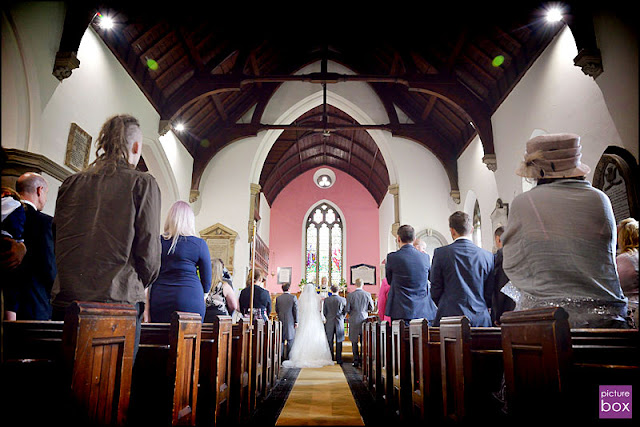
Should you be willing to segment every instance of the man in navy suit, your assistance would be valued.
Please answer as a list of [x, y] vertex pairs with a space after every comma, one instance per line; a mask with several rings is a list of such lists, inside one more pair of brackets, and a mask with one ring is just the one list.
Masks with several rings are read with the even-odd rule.
[[430, 274], [432, 296], [438, 307], [435, 323], [438, 327], [441, 317], [465, 315], [469, 319], [471, 326], [492, 326], [491, 319], [488, 309], [491, 303], [493, 289], [492, 282], [492, 274], [494, 267], [494, 261], [492, 253], [475, 245], [470, 238], [473, 228], [472, 221], [469, 215], [458, 210], [449, 217], [449, 224], [451, 235], [454, 240], [452, 244], [435, 249], [432, 268]]
[[41, 212], [47, 201], [48, 183], [41, 175], [33, 172], [27, 172], [19, 177], [16, 183], [16, 190], [20, 195], [24, 204], [26, 218], [23, 236], [27, 251], [22, 263], [16, 268], [15, 299], [9, 307], [5, 307], [6, 310], [15, 312], [17, 320], [50, 320], [52, 312], [50, 297], [53, 284], [57, 272], [55, 260], [52, 225], [53, 217]]
[[386, 267], [386, 278], [390, 286], [385, 312], [393, 320], [402, 319], [406, 321], [419, 318], [434, 319], [436, 312], [436, 308], [429, 294], [428, 279], [430, 264], [429, 255], [419, 251], [412, 245], [415, 238], [415, 229], [409, 225], [403, 225], [398, 229], [396, 238], [400, 250], [387, 254]]

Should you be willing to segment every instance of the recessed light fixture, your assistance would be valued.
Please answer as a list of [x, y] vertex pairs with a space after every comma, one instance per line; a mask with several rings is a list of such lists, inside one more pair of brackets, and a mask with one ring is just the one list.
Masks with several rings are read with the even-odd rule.
[[319, 188], [326, 189], [332, 187], [336, 181], [336, 177], [334, 172], [330, 169], [325, 167], [326, 168], [321, 168], [316, 171], [313, 176], [314, 182]]
[[331, 178], [327, 175], [322, 175], [318, 178], [317, 182], [318, 186], [322, 188], [326, 188], [330, 186], [331, 186], [332, 182]]
[[174, 128], [176, 131], [181, 132], [185, 130], [185, 128], [184, 124], [180, 123], [179, 123], [175, 125]]
[[561, 9], [557, 7], [555, 7], [548, 10], [546, 16], [546, 20], [551, 23], [557, 22], [561, 20], [562, 20], [563, 17]]

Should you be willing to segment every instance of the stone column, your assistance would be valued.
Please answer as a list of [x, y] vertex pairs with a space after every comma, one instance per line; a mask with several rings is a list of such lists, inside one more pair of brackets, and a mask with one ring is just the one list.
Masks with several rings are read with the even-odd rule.
[[395, 238], [397, 235], [397, 231], [400, 226], [399, 213], [400, 209], [399, 204], [399, 187], [396, 183], [388, 186], [388, 192], [394, 196], [394, 222], [392, 225], [392, 229], [391, 231]]

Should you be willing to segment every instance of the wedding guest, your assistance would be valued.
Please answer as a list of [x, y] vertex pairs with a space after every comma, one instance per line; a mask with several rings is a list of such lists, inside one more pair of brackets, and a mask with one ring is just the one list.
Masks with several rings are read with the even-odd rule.
[[232, 315], [234, 311], [239, 309], [239, 302], [232, 287], [224, 280], [223, 263], [219, 258], [214, 258], [212, 262], [212, 284], [211, 288], [205, 297], [206, 312], [204, 323], [212, 323], [216, 316], [221, 315]]
[[393, 320], [403, 320], [408, 321], [419, 318], [433, 319], [436, 313], [435, 306], [429, 291], [428, 280], [430, 265], [429, 256], [417, 250], [413, 245], [415, 238], [415, 229], [409, 225], [403, 225], [398, 228], [396, 240], [400, 250], [388, 254], [386, 261], [386, 277], [390, 287], [386, 303], [385, 314]]
[[283, 359], [288, 359], [295, 337], [296, 329], [298, 325], [298, 299], [289, 292], [290, 287], [290, 283], [283, 283], [282, 286], [283, 293], [276, 298], [275, 308], [278, 318], [282, 323], [282, 342], [281, 344]]
[[353, 367], [360, 367], [362, 362], [360, 351], [360, 346], [362, 342], [362, 324], [368, 317], [368, 312], [373, 310], [374, 304], [370, 293], [362, 289], [363, 283], [361, 278], [357, 278], [355, 282], [356, 289], [347, 295], [346, 313], [350, 316], [348, 317], [349, 333], [349, 338], [352, 344], [353, 356]]
[[[2, 187], [2, 240], [0, 240], [3, 253], [11, 249], [12, 242], [24, 244], [23, 234], [26, 217], [25, 211], [21, 203], [19, 194], [13, 190], [7, 187]], [[13, 310], [17, 304], [16, 299], [18, 290], [16, 276], [13, 268], [3, 271], [3, 282], [5, 282], [3, 287], [4, 307], [11, 307], [11, 310], [5, 308], [4, 315], [4, 319], [10, 321], [16, 320], [16, 311]]]
[[381, 285], [378, 298], [377, 297], [378, 311], [378, 317], [380, 321], [386, 321], [391, 322], [391, 318], [385, 314], [387, 300], [390, 287], [386, 277], [384, 277], [381, 282]]
[[466, 316], [469, 320], [471, 326], [491, 326], [491, 319], [488, 309], [491, 303], [492, 293], [492, 285], [491, 280], [494, 264], [493, 254], [488, 251], [477, 246], [472, 242], [471, 237], [473, 226], [471, 217], [466, 212], [456, 211], [449, 218], [449, 227], [453, 243], [435, 249], [430, 277], [434, 302], [438, 307], [434, 325], [438, 326], [441, 318], [451, 316]]
[[[347, 303], [346, 299], [338, 294], [339, 289], [337, 285], [332, 285], [331, 288], [332, 295], [324, 298], [322, 311], [325, 319], [325, 332], [333, 360], [340, 365], [343, 363], [342, 354], [342, 344], [344, 340], [344, 321], [346, 314], [346, 309]], [[334, 348], [334, 341], [335, 343], [335, 351]]]
[[618, 274], [622, 290], [628, 299], [628, 318], [632, 323], [632, 327], [637, 328], [638, 323], [637, 319], [639, 294], [639, 254], [638, 250], [639, 242], [639, 230], [638, 221], [633, 218], [628, 218], [621, 221], [617, 226], [618, 232], [618, 254], [616, 258], [616, 262]]
[[510, 206], [508, 223], [502, 237], [504, 248], [503, 268], [513, 285], [521, 293], [515, 310], [553, 306], [563, 307], [568, 313], [571, 328], [600, 327], [626, 328], [627, 300], [622, 291], [616, 270], [616, 223], [610, 200], [605, 193], [595, 188], [585, 178], [591, 169], [581, 161], [580, 135], [563, 133], [538, 136], [527, 141], [524, 160], [516, 171], [517, 175], [538, 181], [536, 187], [515, 197]]
[[271, 312], [272, 304], [270, 293], [264, 288], [265, 272], [261, 269], [256, 267], [254, 271], [250, 271], [246, 281], [246, 286], [240, 293], [239, 301], [241, 313], [246, 316], [250, 315], [251, 299], [251, 290], [253, 287], [253, 312], [255, 318], [260, 318], [267, 322]]
[[23, 202], [25, 217], [24, 228], [22, 236], [26, 249], [26, 254], [20, 265], [11, 273], [14, 284], [13, 291], [7, 292], [7, 300], [5, 305], [6, 317], [19, 320], [50, 320], [52, 315], [52, 309], [50, 301], [51, 290], [57, 273], [52, 224], [54, 219], [49, 215], [41, 212], [46, 203], [49, 189], [47, 181], [39, 174], [32, 172], [27, 172], [19, 177], [16, 183], [16, 190]]
[[134, 356], [137, 352], [145, 303], [145, 290], [156, 278], [160, 268], [161, 243], [159, 238], [161, 198], [159, 187], [153, 175], [135, 169], [141, 157], [143, 136], [139, 123], [133, 116], [119, 115], [107, 119], [98, 136], [97, 141], [96, 159], [87, 170], [72, 175], [65, 180], [59, 189], [54, 218], [56, 233], [55, 251], [58, 273], [52, 294], [55, 320], [63, 320], [66, 308], [75, 300], [134, 304], [138, 310]]
[[494, 256], [494, 268], [492, 280], [493, 293], [491, 307], [491, 313], [492, 323], [496, 326], [500, 326], [500, 318], [503, 313], [507, 311], [514, 311], [516, 302], [500, 290], [510, 281], [504, 272], [502, 265], [503, 259], [503, 246], [501, 238], [505, 228], [501, 226], [494, 231], [494, 243], [497, 250]]
[[1, 232], [3, 236], [6, 236], [17, 241], [23, 241], [22, 235], [24, 231], [24, 226], [26, 219], [25, 211], [22, 205], [20, 195], [15, 191], [8, 187], [2, 187], [1, 212], [1, 221], [2, 227]]
[[204, 295], [210, 291], [212, 280], [212, 273], [209, 249], [205, 241], [196, 235], [195, 228], [195, 217], [193, 211], [188, 203], [183, 201], [176, 201], [170, 209], [164, 227], [164, 231], [161, 237], [162, 250], [160, 271], [158, 277], [150, 287], [149, 298], [149, 310], [151, 323], [170, 323], [173, 311], [191, 312], [200, 314], [203, 321], [205, 317], [205, 308]]

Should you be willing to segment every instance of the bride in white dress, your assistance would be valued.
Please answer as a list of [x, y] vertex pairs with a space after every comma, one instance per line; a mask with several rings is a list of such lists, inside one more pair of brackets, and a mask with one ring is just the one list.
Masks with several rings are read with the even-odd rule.
[[298, 326], [296, 330], [294, 343], [290, 352], [289, 359], [283, 362], [283, 367], [302, 368], [317, 368], [334, 364], [329, 348], [321, 313], [321, 300], [319, 296], [315, 291], [313, 284], [305, 285], [298, 301]]

